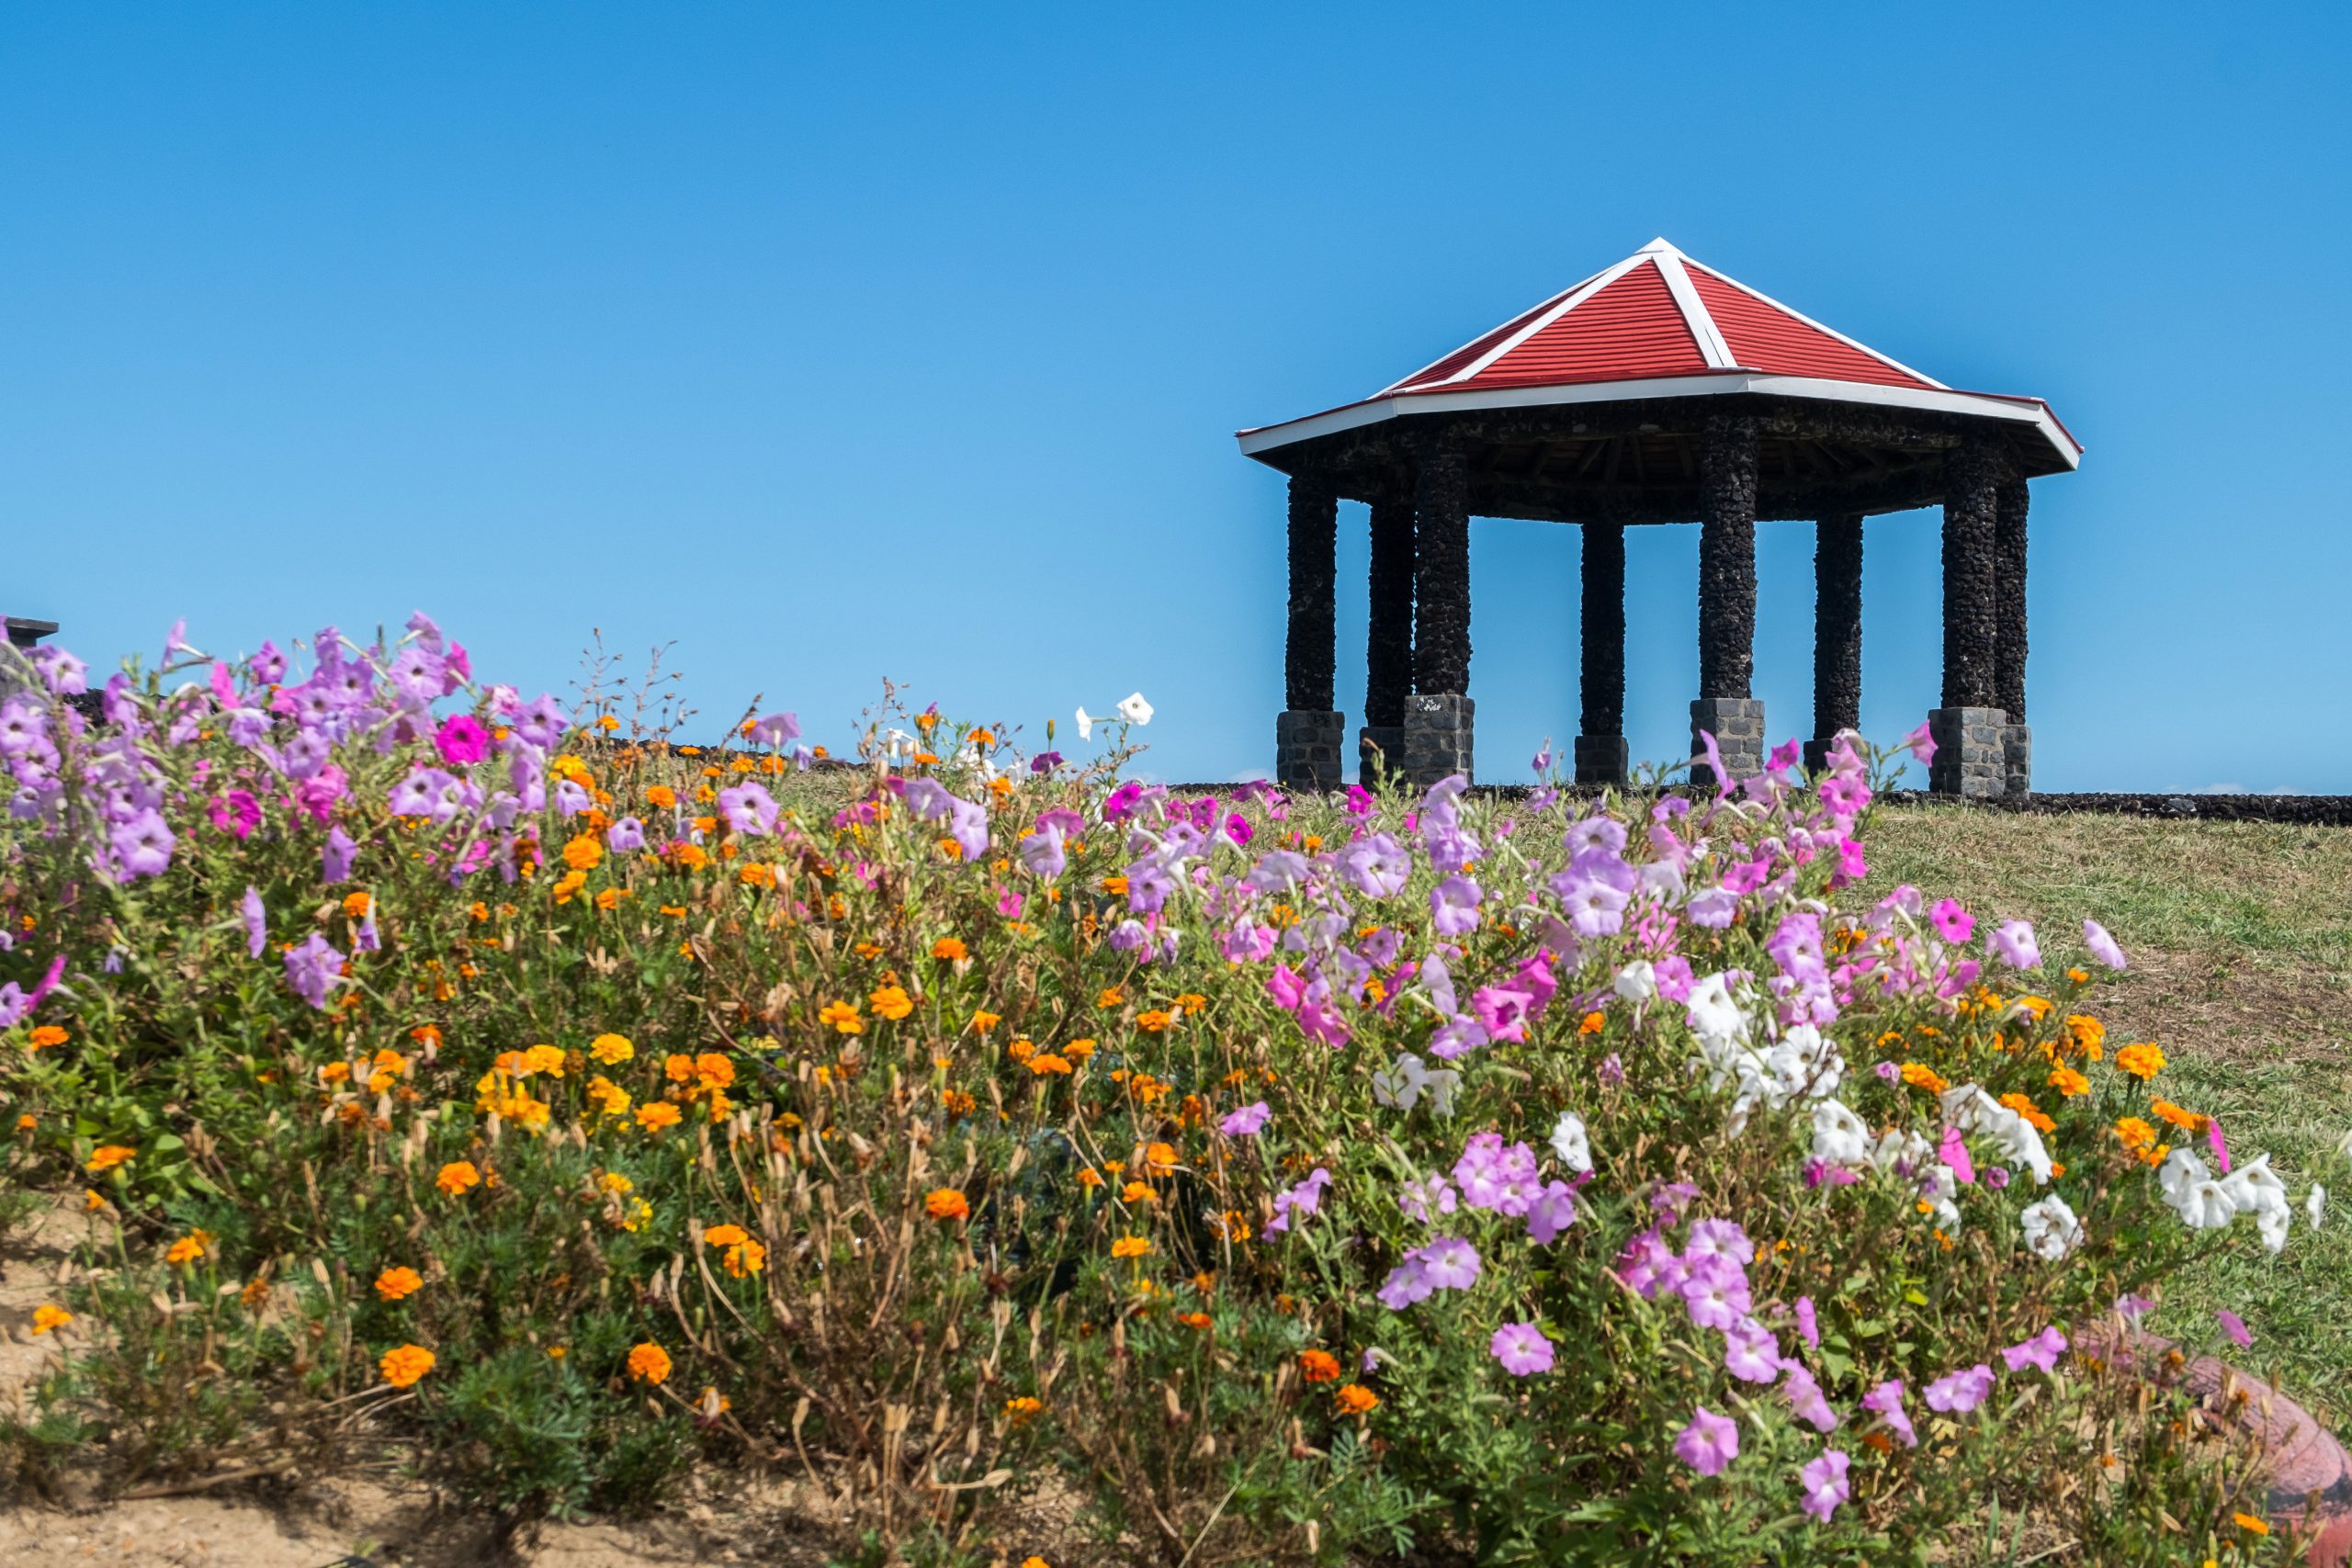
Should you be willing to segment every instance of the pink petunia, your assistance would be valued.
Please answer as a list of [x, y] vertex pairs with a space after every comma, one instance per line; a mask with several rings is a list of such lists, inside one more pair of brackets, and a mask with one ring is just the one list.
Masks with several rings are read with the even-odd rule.
[[1673, 1447], [1676, 1456], [1702, 1476], [1713, 1477], [1720, 1473], [1739, 1454], [1737, 1427], [1730, 1418], [1712, 1414], [1702, 1406], [1694, 1407], [1694, 1417], [1675, 1438]]

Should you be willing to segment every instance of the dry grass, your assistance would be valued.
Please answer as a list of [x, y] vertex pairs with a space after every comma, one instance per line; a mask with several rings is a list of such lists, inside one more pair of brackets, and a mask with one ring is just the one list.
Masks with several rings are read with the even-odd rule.
[[2298, 1227], [2281, 1258], [2219, 1262], [2169, 1293], [2158, 1328], [2190, 1339], [2209, 1337], [2213, 1307], [2240, 1311], [2258, 1336], [2251, 1359], [2344, 1429], [2352, 1413], [2352, 1189], [2336, 1145], [2352, 1132], [2352, 829], [2078, 816], [2028, 816], [1942, 806], [1883, 810], [1867, 837], [1872, 897], [1904, 882], [1958, 897], [1981, 917], [2033, 919], [2053, 961], [2078, 957], [2080, 920], [2098, 918], [2127, 949], [2132, 967], [2095, 997], [2112, 1040], [2154, 1040], [2171, 1059], [2159, 1086], [2172, 1098], [2219, 1116], [2234, 1151], [2269, 1153], [2300, 1200], [2306, 1175], [2318, 1174], [2341, 1194], [2320, 1231]]

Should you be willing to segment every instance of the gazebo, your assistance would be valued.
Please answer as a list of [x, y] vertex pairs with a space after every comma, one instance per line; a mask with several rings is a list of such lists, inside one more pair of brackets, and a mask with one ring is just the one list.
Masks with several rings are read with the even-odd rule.
[[1701, 730], [1716, 736], [1725, 770], [1740, 777], [1761, 770], [1766, 739], [1762, 705], [1751, 695], [1757, 520], [1811, 520], [1816, 527], [1816, 615], [1811, 767], [1859, 716], [1863, 517], [1941, 503], [1943, 655], [1930, 788], [1960, 796], [2028, 793], [2031, 747], [2025, 705], [2028, 480], [2075, 468], [2084, 450], [2041, 399], [1954, 390], [1704, 265], [1660, 239], [1363, 400], [1238, 435], [1243, 453], [1289, 476], [1286, 705], [1276, 729], [1277, 779], [1290, 788], [1329, 790], [1341, 784], [1346, 724], [1333, 701], [1337, 502], [1369, 506], [1370, 604], [1365, 712], [1358, 746], [1366, 780], [1383, 762], [1419, 784], [1474, 769], [1468, 526], [1472, 515], [1577, 525], [1582, 529], [1579, 783], [1623, 782], [1624, 527], [1695, 521], [1700, 525], [1698, 692], [1690, 708], [1694, 755]]

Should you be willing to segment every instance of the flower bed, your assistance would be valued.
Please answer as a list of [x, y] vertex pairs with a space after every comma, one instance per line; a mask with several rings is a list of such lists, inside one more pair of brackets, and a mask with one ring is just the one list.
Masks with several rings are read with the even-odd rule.
[[114, 677], [96, 726], [64, 707], [85, 673], [49, 649], [0, 709], [0, 746], [18, 785], [3, 839], [0, 1082], [17, 1186], [81, 1182], [119, 1232], [31, 1325], [68, 1351], [7, 1441], [31, 1466], [98, 1461], [122, 1475], [399, 1437], [439, 1481], [511, 1514], [651, 1506], [693, 1464], [779, 1467], [828, 1490], [854, 1524], [916, 1556], [1225, 1562], [1456, 1547], [1496, 1561], [1887, 1561], [1939, 1541], [1996, 1556], [2028, 1529], [2101, 1562], [2274, 1553], [2257, 1463], [2181, 1391], [2091, 1353], [2177, 1270], [2213, 1247], [2281, 1247], [2324, 1210], [2165, 1091], [2158, 1048], [2108, 1040], [2075, 998], [2123, 953], [2094, 925], [2076, 953], [1910, 888], [1857, 908], [1873, 787], [1858, 741], [1803, 782], [1789, 747], [1733, 795], [1472, 801], [1454, 780], [1426, 793], [1181, 799], [1116, 775], [1148, 704], [1122, 704], [1091, 764], [922, 713], [866, 732], [860, 773], [813, 785], [791, 715], [747, 717], [735, 748], [707, 753], [473, 680], [463, 650], [420, 616], [391, 647], [321, 633], [308, 671], [277, 653], [214, 662], [173, 637], [160, 673]]

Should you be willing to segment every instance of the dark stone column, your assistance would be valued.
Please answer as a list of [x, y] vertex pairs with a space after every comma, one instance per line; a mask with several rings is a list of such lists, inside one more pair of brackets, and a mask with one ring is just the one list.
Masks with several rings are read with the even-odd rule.
[[1405, 706], [1412, 689], [1415, 550], [1415, 504], [1409, 485], [1372, 503], [1370, 522], [1370, 593], [1364, 723], [1360, 739], [1361, 780], [1369, 787], [1381, 768], [1396, 770], [1402, 768]]
[[1804, 749], [1806, 767], [1816, 772], [1825, 768], [1830, 746], [1839, 733], [1858, 728], [1860, 680], [1863, 519], [1858, 513], [1821, 518], [1816, 524], [1816, 619], [1814, 666], [1814, 737]]
[[[1691, 708], [1693, 756], [1701, 754], [1701, 731], [1714, 734], [1725, 767], [1734, 780], [1761, 772], [1764, 750], [1763, 710], [1750, 696], [1757, 591], [1754, 553], [1758, 458], [1756, 425], [1751, 416], [1719, 415], [1710, 419], [1703, 436], [1700, 460], [1702, 512], [1699, 573], [1700, 694]], [[1702, 764], [1693, 768], [1694, 782], [1713, 782], [1711, 770]]]
[[2004, 739], [2006, 792], [2016, 796], [2030, 793], [2031, 733], [2026, 722], [2025, 680], [2028, 647], [2027, 578], [2029, 490], [2024, 478], [2007, 478], [1996, 491], [1995, 529], [1996, 577], [1996, 697], [2007, 718]]
[[1623, 784], [1629, 774], [1628, 752], [1623, 727], [1625, 671], [1625, 547], [1623, 525], [1589, 522], [1582, 525], [1580, 649], [1580, 732], [1575, 740], [1575, 778], [1578, 784]]
[[1454, 773], [1472, 773], [1474, 710], [1467, 690], [1471, 653], [1468, 516], [1466, 464], [1460, 434], [1442, 427], [1423, 434], [1416, 457], [1414, 692], [1405, 706], [1405, 771], [1410, 782], [1423, 787]]
[[2007, 787], [2002, 731], [2007, 720], [1997, 703], [1996, 674], [1996, 554], [1995, 546], [1997, 490], [2006, 474], [1999, 455], [1989, 444], [1973, 438], [1946, 455], [1942, 554], [1943, 647], [1942, 706], [1930, 715], [1930, 732], [1939, 748], [1930, 768], [1930, 789], [1964, 797], [1998, 795]]
[[1286, 710], [1278, 716], [1276, 779], [1287, 788], [1321, 791], [1340, 786], [1343, 719], [1332, 707], [1335, 656], [1336, 491], [1325, 478], [1307, 470], [1292, 478], [1289, 494], [1289, 595], [1285, 668]]

